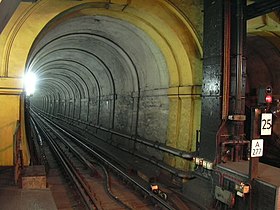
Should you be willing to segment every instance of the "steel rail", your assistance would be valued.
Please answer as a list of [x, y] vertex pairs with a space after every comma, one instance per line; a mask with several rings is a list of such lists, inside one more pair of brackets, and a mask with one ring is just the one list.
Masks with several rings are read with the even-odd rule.
[[[124, 134], [119, 133], [106, 128], [91, 125], [89, 125], [94, 127], [97, 129], [103, 130], [108, 133], [117, 135], [125, 138], [129, 140], [133, 140], [150, 147], [164, 151], [187, 160], [192, 160], [194, 157], [195, 152], [191, 153], [190, 153], [167, 146], [162, 144], [158, 142], [153, 142], [149, 140], [145, 140]], [[154, 158], [149, 158], [140, 154], [138, 154], [131, 150], [129, 150], [118, 145], [106, 142], [109, 144], [117, 148], [130, 154], [134, 155], [159, 167], [180, 178], [185, 179], [190, 179], [194, 178], [192, 172], [186, 172], [176, 169], [165, 164]], [[84, 136], [79, 136], [79, 138], [85, 139], [82, 141], [90, 142], [87, 144], [93, 145], [93, 143], [88, 141], [87, 138], [83, 137]], [[84, 123], [76, 120], [72, 118], [68, 118], [68, 119], [73, 121], [72, 122], [68, 124], [75, 124], [75, 121], [81, 123], [86, 124]], [[94, 137], [103, 141], [105, 140], [101, 138], [98, 136], [93, 134]], [[48, 116], [50, 114], [43, 113], [45, 112], [39, 111], [44, 115]], [[59, 118], [54, 116], [50, 116], [57, 119], [61, 119]], [[95, 147], [98, 146], [94, 144]]]
[[[83, 164], [91, 170], [93, 174], [94, 174], [98, 173], [96, 169], [95, 169], [90, 161], [89, 161], [83, 156], [67, 141], [60, 133], [53, 129], [52, 130], [52, 131], [67, 147], [82, 163]], [[132, 209], [118, 198], [117, 197], [116, 195], [115, 197], [110, 189], [109, 179], [109, 175], [105, 167], [102, 165], [98, 163], [95, 164], [97, 164], [102, 168], [105, 178], [105, 189], [108, 195], [113, 199], [119, 204], [125, 208], [125, 209], [132, 210]], [[48, 123], [44, 124], [50, 127], [48, 128], [51, 128], [52, 127], [46, 124]], [[36, 127], [35, 129], [37, 129]]]
[[[78, 120], [64, 116], [70, 120], [75, 121], [82, 124], [87, 125], [96, 129], [102, 130], [109, 133], [131, 140], [136, 141], [136, 142], [162, 151], [173, 155], [187, 160], [192, 161], [195, 156], [197, 155], [196, 152], [188, 152], [181, 150], [168, 146], [156, 141], [150, 141], [152, 140], [138, 138], [135, 136], [121, 133], [113, 130], [114, 129], [109, 129], [101, 126], [95, 125], [94, 125]], [[51, 115], [50, 116], [58, 119], [62, 119], [61, 118]], [[38, 111], [42, 112], [41, 110]]]
[[[131, 177], [128, 175], [115, 165], [109, 161], [99, 153], [91, 148], [73, 135], [50, 120], [48, 118], [44, 117], [44, 119], [65, 134], [70, 137], [78, 143], [86, 150], [91, 153], [94, 157], [101, 161], [106, 165], [112, 169], [124, 178], [137, 187], [144, 193], [148, 195], [148, 196], [156, 201], [156, 202], [164, 207], [169, 210], [175, 210], [175, 209], [152, 192], [151, 191], [147, 189]], [[33, 114], [34, 112], [38, 117], [38, 113], [37, 115], [33, 110]]]
[[[51, 148], [55, 154], [56, 156], [62, 164], [63, 167], [75, 185], [77, 187], [78, 191], [82, 197], [84, 202], [89, 210], [95, 209], [96, 210], [100, 209], [102, 208], [98, 207], [98, 203], [95, 198], [91, 195], [91, 193], [89, 189], [85, 184], [81, 177], [77, 172], [74, 167], [65, 155], [61, 150], [61, 149], [58, 145], [50, 136], [47, 132], [46, 130], [43, 130], [43, 126], [40, 126], [40, 129], [43, 133], [45, 137], [48, 141]], [[36, 124], [41, 125], [34, 118], [35, 124], [32, 125], [37, 128]], [[40, 132], [36, 134], [40, 136]]]
[[109, 174], [107, 170], [104, 165], [97, 163], [95, 164], [97, 164], [102, 168], [105, 178], [104, 186], [105, 190], [109, 196], [113, 199], [118, 203], [124, 207], [125, 209], [132, 210], [132, 208], [131, 208], [123, 202], [116, 196], [113, 193], [111, 189], [110, 180]]

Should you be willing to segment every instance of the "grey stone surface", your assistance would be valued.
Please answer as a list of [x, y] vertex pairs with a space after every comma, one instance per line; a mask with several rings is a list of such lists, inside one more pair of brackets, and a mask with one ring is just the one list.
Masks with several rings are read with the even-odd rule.
[[[81, 16], [68, 19], [52, 29], [45, 28], [30, 53], [28, 64], [29, 69], [36, 72], [39, 78], [37, 90], [32, 99], [33, 104], [51, 114], [57, 115], [59, 113], [63, 116], [92, 123], [130, 135], [136, 135], [143, 138], [165, 143], [167, 136], [167, 130], [169, 106], [169, 101], [167, 95], [167, 90], [169, 83], [169, 77], [165, 60], [160, 50], [153, 41], [145, 32], [128, 22], [106, 16]], [[125, 142], [124, 145], [130, 146], [130, 142]]]

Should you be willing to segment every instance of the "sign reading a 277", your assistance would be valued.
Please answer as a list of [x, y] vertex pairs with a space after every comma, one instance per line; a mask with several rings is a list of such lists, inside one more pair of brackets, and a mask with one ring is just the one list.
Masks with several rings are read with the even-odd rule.
[[251, 157], [259, 157], [263, 156], [263, 139], [253, 139], [251, 143]]
[[262, 113], [261, 118], [261, 135], [271, 135], [272, 133], [272, 113]]

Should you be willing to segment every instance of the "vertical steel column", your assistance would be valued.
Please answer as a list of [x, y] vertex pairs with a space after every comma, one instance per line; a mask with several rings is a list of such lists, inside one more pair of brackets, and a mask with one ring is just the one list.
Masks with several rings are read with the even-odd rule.
[[[251, 133], [252, 139], [260, 139], [260, 129], [259, 131], [260, 122], [261, 110], [257, 108], [252, 108], [251, 111]], [[249, 177], [251, 181], [257, 177], [258, 173], [258, 171], [259, 157], [252, 157], [250, 158], [249, 173]]]
[[224, 0], [204, 0], [204, 38], [203, 36], [204, 45], [203, 77], [202, 96], [201, 138], [199, 155], [209, 160], [214, 160], [216, 157], [216, 149], [217, 145], [216, 140], [216, 135], [222, 121], [222, 103], [223, 71], [223, 55], [224, 47], [223, 49], [224, 29]]

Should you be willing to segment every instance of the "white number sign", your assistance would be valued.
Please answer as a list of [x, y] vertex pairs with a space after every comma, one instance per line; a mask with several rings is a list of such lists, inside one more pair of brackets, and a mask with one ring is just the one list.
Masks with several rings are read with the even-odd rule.
[[272, 131], [272, 113], [262, 113], [261, 118], [261, 135], [271, 135]]
[[251, 157], [259, 157], [263, 156], [263, 139], [254, 139], [253, 141], [252, 139], [251, 146]]

